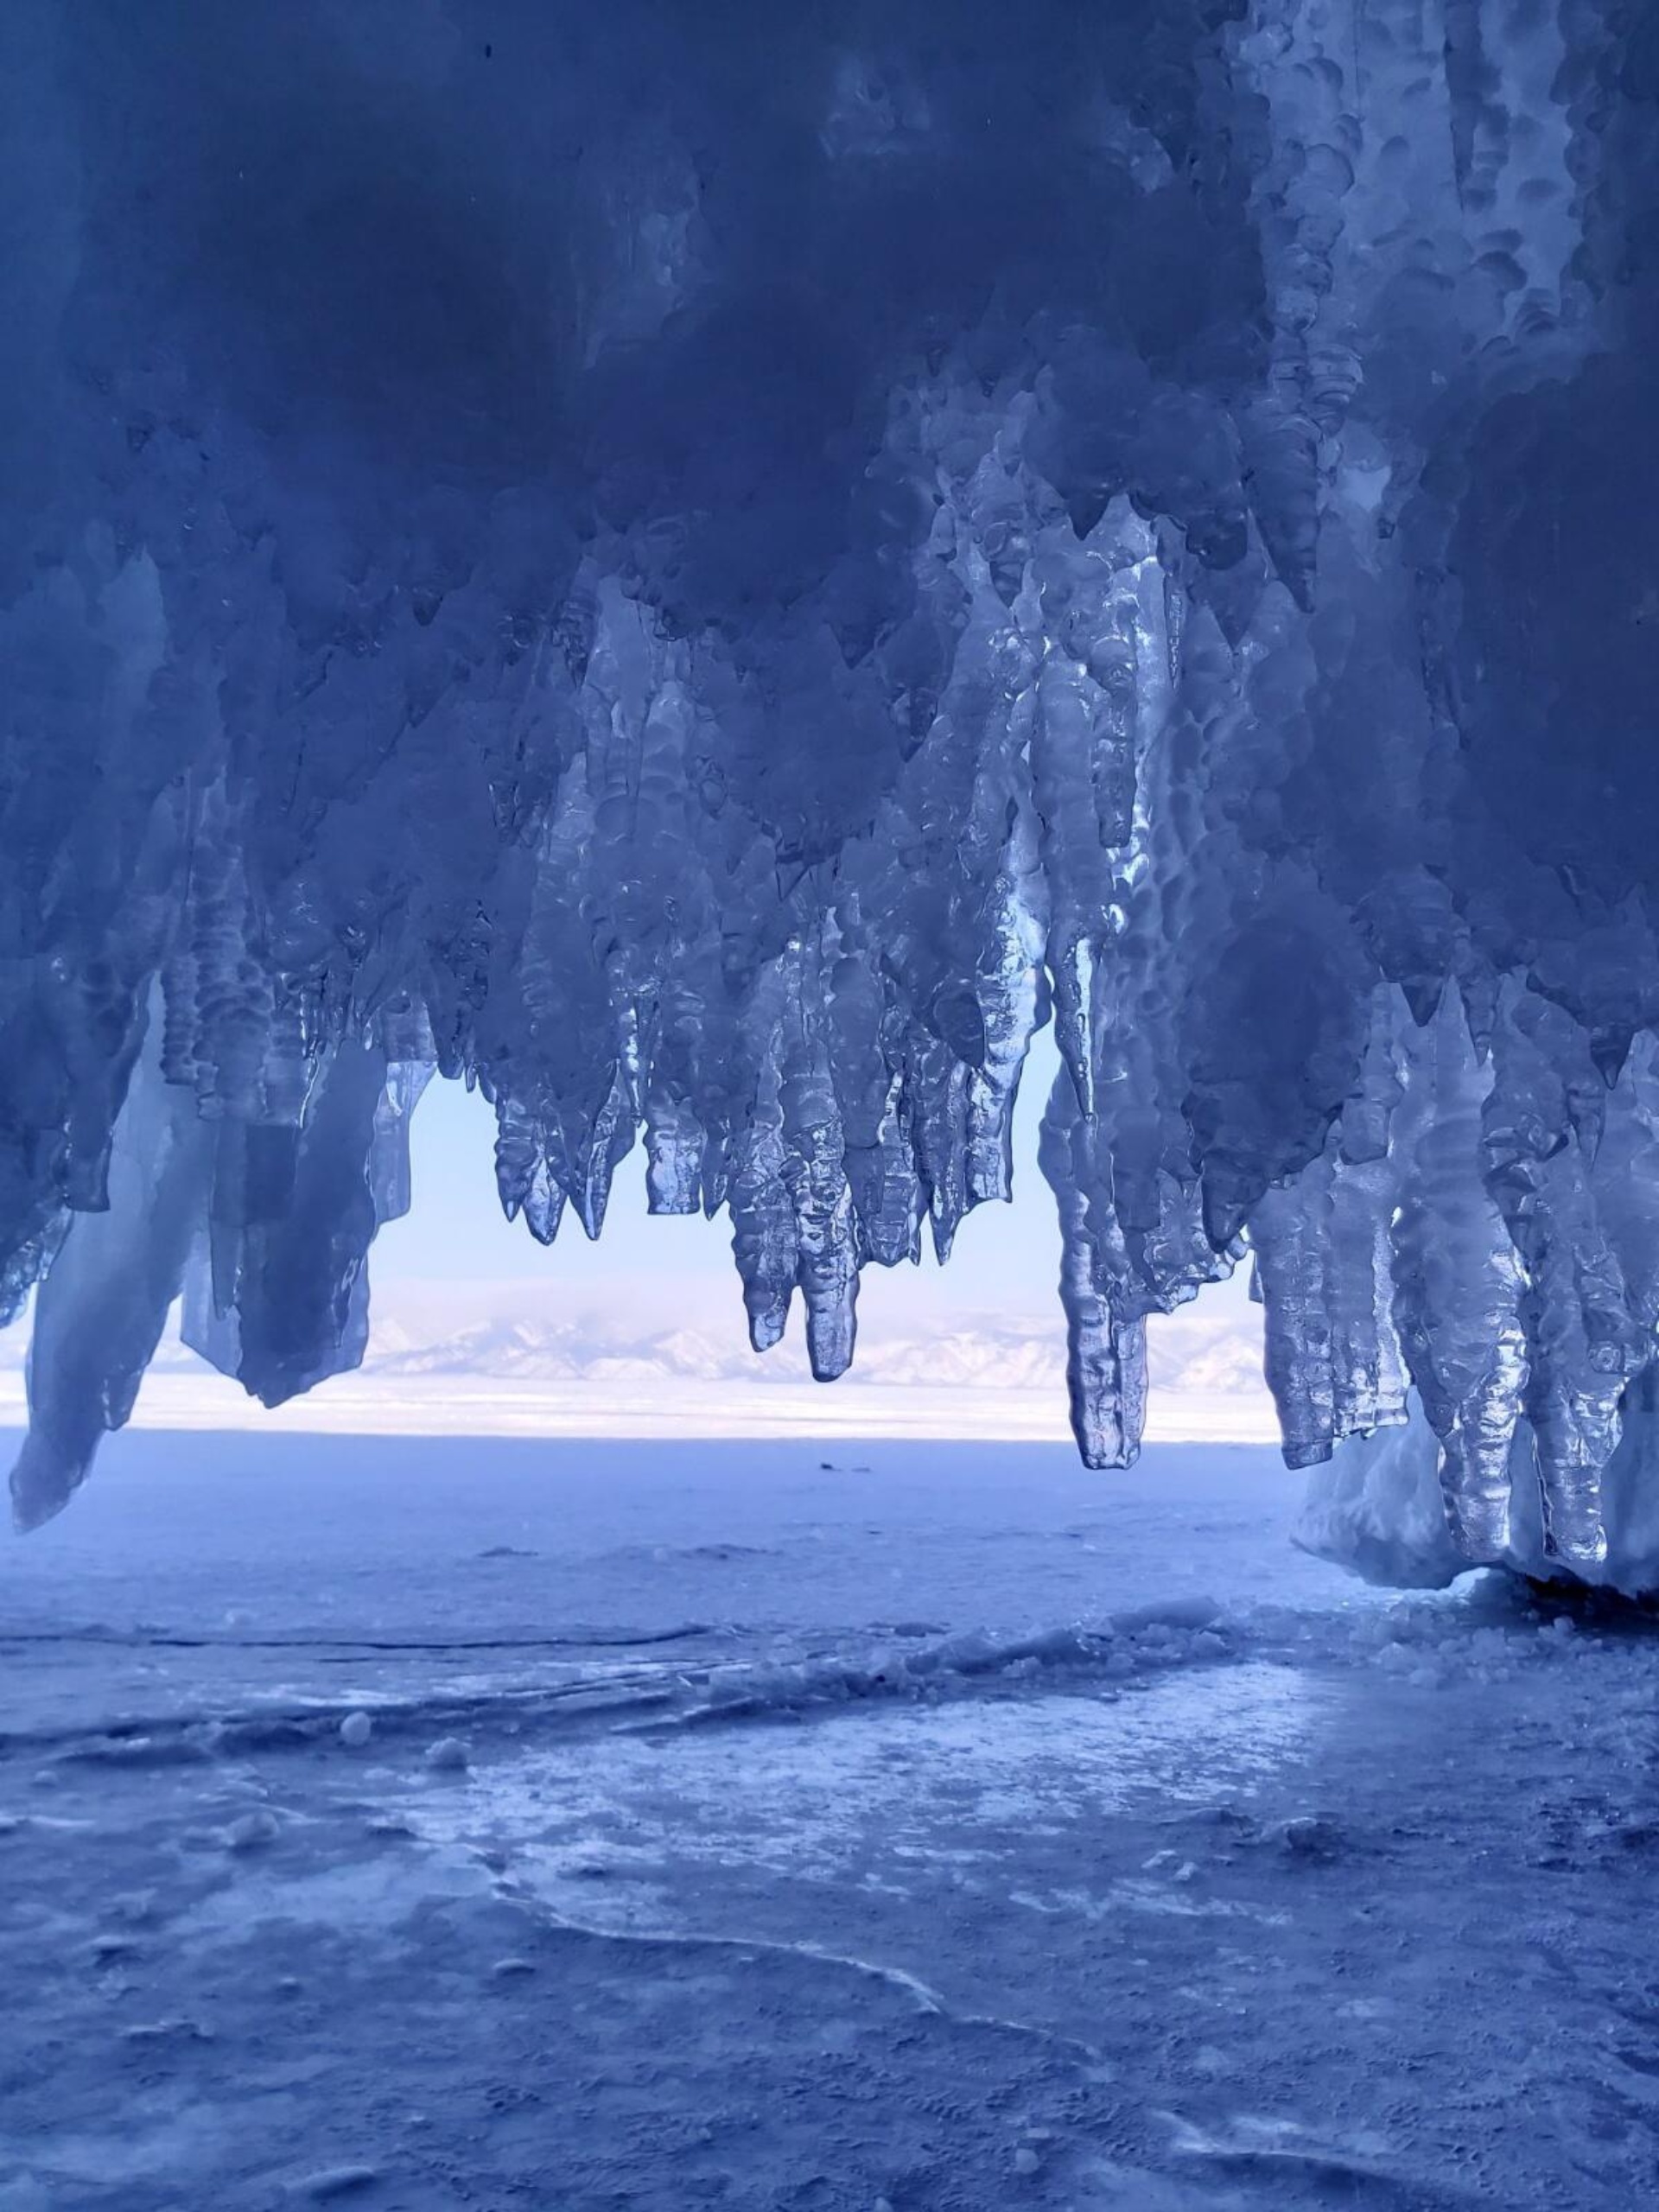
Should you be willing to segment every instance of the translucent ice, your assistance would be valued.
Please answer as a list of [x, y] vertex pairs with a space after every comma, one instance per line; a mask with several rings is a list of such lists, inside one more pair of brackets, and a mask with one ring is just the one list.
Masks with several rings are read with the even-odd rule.
[[[1033, 1029], [1052, 1019], [1064, 1063], [1041, 1155], [1059, 1202], [1074, 1426], [1091, 1462], [1132, 1459], [1145, 1405], [1144, 1324], [1252, 1256], [1288, 1455], [1313, 1465], [1420, 1413], [1446, 1558], [1503, 1559], [1532, 1539], [1552, 1572], [1640, 1580], [1605, 1483], [1650, 1396], [1659, 1308], [1659, 955], [1650, 916], [1659, 841], [1659, 448], [1649, 369], [1659, 333], [1659, 30], [1624, 1], [1159, 0], [762, 6], [296, 0], [280, 9], [16, 0], [0, 94], [0, 1303], [11, 1313], [40, 1282], [19, 1514], [60, 1507], [131, 1402], [176, 1289], [191, 1344], [273, 1404], [360, 1355], [375, 1230], [407, 1205], [407, 1121], [434, 1070], [493, 1102], [501, 1203], [544, 1243], [569, 1215], [598, 1235], [618, 1162], [642, 1139], [655, 1211], [727, 1212], [753, 1344], [776, 1343], [798, 1295], [820, 1376], [852, 1360], [860, 1269], [949, 1249], [968, 1211], [1010, 1192], [1009, 1114]], [[1346, 1548], [1405, 1559], [1417, 1461], [1368, 1495]]]

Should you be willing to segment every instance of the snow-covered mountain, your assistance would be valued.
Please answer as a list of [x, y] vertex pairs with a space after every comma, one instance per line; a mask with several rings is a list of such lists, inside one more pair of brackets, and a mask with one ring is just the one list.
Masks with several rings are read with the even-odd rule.
[[[771, 1388], [806, 1383], [812, 1378], [798, 1331], [763, 1357], [757, 1357], [718, 1314], [705, 1325], [672, 1312], [646, 1312], [632, 1320], [613, 1305], [598, 1313], [583, 1309], [556, 1285], [511, 1281], [395, 1285], [378, 1299], [365, 1375], [386, 1380], [448, 1376], [543, 1382], [696, 1382]], [[890, 1388], [1064, 1391], [1065, 1343], [1058, 1314], [1044, 1312], [953, 1315], [944, 1327], [879, 1323], [861, 1333], [858, 1376], [864, 1383]], [[1154, 1380], [1160, 1389], [1250, 1395], [1262, 1390], [1260, 1335], [1255, 1312], [1236, 1298], [1193, 1306], [1150, 1325]], [[174, 1345], [174, 1360], [188, 1363], [193, 1357]]]
[[[772, 1387], [810, 1381], [804, 1349], [795, 1337], [760, 1359], [728, 1329], [703, 1329], [685, 1322], [628, 1326], [613, 1313], [596, 1317], [563, 1311], [550, 1301], [528, 1299], [518, 1310], [453, 1311], [433, 1324], [421, 1311], [422, 1302], [395, 1296], [376, 1329], [364, 1371], [387, 1378], [446, 1375], [546, 1382], [672, 1380]], [[986, 1316], [940, 1334], [868, 1332], [861, 1342], [861, 1372], [864, 1380], [893, 1387], [925, 1386], [1064, 1389], [1064, 1342], [1052, 1316], [1005, 1322]]]
[[[1058, 1315], [1046, 1311], [999, 1314], [952, 1311], [927, 1326], [907, 1305], [882, 1309], [866, 1322], [855, 1373], [828, 1389], [813, 1383], [798, 1332], [759, 1358], [707, 1298], [688, 1314], [683, 1289], [642, 1282], [637, 1297], [594, 1308], [556, 1281], [397, 1281], [376, 1293], [370, 1350], [359, 1373], [340, 1377], [274, 1415], [284, 1427], [397, 1433], [658, 1434], [842, 1433], [1017, 1438], [1065, 1435], [1065, 1342]], [[1235, 1292], [1224, 1292], [1150, 1325], [1155, 1435], [1257, 1440], [1271, 1435], [1256, 1313]], [[136, 1418], [148, 1426], [234, 1427], [264, 1417], [242, 1394], [170, 1334], [156, 1361]], [[21, 1414], [22, 1330], [0, 1337], [0, 1420]]]

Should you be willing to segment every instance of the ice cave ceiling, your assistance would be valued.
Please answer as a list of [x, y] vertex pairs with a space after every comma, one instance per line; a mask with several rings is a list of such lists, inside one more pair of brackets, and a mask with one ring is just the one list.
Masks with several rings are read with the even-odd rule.
[[569, 1212], [597, 1234], [616, 1163], [643, 1136], [657, 1211], [727, 1210], [754, 1344], [775, 1342], [797, 1293], [821, 1376], [850, 1360], [860, 1268], [904, 1261], [1009, 1186], [1008, 1113], [1033, 1028], [1052, 1019], [1064, 1057], [1042, 1142], [1062, 1221], [1074, 1425], [1091, 1461], [1133, 1456], [1144, 1403], [1143, 1323], [1254, 1254], [1287, 1452], [1310, 1465], [1358, 1433], [1426, 1421], [1458, 1557], [1503, 1555], [1521, 1459], [1554, 1560], [1595, 1574], [1609, 1551], [1603, 1475], [1646, 1407], [1659, 1313], [1659, 12], [1618, 0], [12, 0], [0, 123], [0, 1258], [11, 1311], [38, 1281], [19, 1516], [54, 1512], [128, 1411], [175, 1295], [194, 1346], [275, 1403], [361, 1356], [373, 1232], [407, 1203], [406, 1121], [429, 1074], [474, 1079], [496, 1105], [500, 1198], [544, 1242]]

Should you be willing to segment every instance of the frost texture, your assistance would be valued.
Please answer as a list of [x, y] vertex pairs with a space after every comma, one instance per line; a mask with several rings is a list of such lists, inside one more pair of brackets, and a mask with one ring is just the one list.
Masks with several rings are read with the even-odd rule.
[[968, 1211], [1009, 1191], [1008, 1114], [1033, 1028], [1052, 1018], [1065, 1064], [1042, 1141], [1062, 1219], [1074, 1422], [1090, 1461], [1132, 1458], [1145, 1401], [1144, 1324], [1254, 1253], [1287, 1453], [1304, 1465], [1422, 1409], [1456, 1559], [1509, 1555], [1518, 1453], [1534, 1485], [1540, 1554], [1567, 1572], [1618, 1575], [1603, 1478], [1649, 1375], [1659, 1314], [1659, 958], [1649, 912], [1659, 833], [1656, 217], [1659, 217], [1659, 16], [1606, 0], [1116, 0], [1116, 5], [531, 6], [529, 0], [296, 0], [232, 8], [19, 0], [8, 16], [1, 307], [0, 1253], [11, 1308], [41, 1280], [19, 1514], [54, 1511], [130, 1403], [173, 1296], [195, 1346], [272, 1403], [353, 1363], [365, 1338], [370, 1240], [407, 1202], [406, 1120], [434, 1068], [494, 1101], [502, 1202], [546, 1243], [567, 1211], [597, 1235], [616, 1164], [643, 1135], [656, 1210], [728, 1211], [754, 1344], [775, 1343], [798, 1293], [821, 1376], [851, 1359], [860, 1268], [948, 1249]]

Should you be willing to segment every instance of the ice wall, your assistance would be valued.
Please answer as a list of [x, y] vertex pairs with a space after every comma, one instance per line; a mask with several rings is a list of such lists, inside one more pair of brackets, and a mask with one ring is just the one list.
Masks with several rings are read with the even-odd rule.
[[1421, 1406], [1456, 1557], [1506, 1555], [1518, 1434], [1535, 1466], [1540, 1547], [1565, 1570], [1614, 1574], [1603, 1484], [1659, 1325], [1659, 958], [1650, 915], [1659, 801], [1655, 340], [1659, 338], [1659, 15], [1609, 0], [834, 0], [825, 7], [547, 0], [13, 0], [0, 93], [0, 1266], [11, 1308], [40, 1281], [20, 1515], [56, 1510], [121, 1419], [178, 1290], [191, 1343], [275, 1403], [361, 1352], [372, 1236], [406, 1201], [406, 1118], [430, 1071], [476, 1080], [497, 1106], [501, 1200], [546, 1243], [567, 1211], [597, 1235], [616, 1163], [643, 1136], [657, 1211], [727, 1211], [754, 1344], [774, 1343], [798, 1294], [821, 1376], [851, 1359], [859, 1269], [948, 1248], [971, 1207], [1008, 1193], [1008, 1113], [1033, 1027], [1053, 1019], [1065, 1061], [1042, 1147], [1060, 1210], [1074, 1424], [1091, 1462], [1133, 1457], [1145, 1397], [1142, 1325], [1254, 1253], [1287, 1452], [1306, 1465]]

